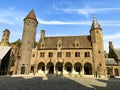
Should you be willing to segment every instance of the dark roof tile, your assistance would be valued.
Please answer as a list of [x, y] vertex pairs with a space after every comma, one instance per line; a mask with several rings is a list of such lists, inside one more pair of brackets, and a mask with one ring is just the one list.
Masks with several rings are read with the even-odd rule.
[[115, 60], [114, 58], [105, 58], [106, 65], [118, 65], [118, 64]]
[[79, 41], [79, 46], [76, 48], [92, 48], [90, 37], [91, 36], [59, 36], [57, 37], [45, 37], [45, 41], [44, 39], [45, 43], [45, 47], [48, 48], [57, 48], [57, 43], [60, 39], [62, 42], [62, 48], [74, 48], [74, 44], [76, 40]]

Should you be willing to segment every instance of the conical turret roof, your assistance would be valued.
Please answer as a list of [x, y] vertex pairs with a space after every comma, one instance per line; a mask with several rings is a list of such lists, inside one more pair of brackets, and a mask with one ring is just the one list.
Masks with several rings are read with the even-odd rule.
[[91, 27], [91, 31], [93, 29], [97, 29], [95, 28], [100, 29], [101, 29], [101, 27], [97, 20], [95, 16], [94, 15], [93, 20]]
[[27, 15], [25, 19], [28, 18], [35, 19], [37, 22], [36, 16], [33, 9], [32, 9], [28, 15]]

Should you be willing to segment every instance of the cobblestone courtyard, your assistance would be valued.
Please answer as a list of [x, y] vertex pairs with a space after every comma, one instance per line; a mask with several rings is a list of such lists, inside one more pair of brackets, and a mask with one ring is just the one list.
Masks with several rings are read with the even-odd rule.
[[104, 79], [87, 78], [77, 77], [63, 77], [52, 75], [49, 75], [41, 77], [39, 76], [22, 76], [24, 77], [20, 76], [1, 76], [0, 79], [0, 90], [120, 90], [120, 79], [108, 79], [110, 80]]

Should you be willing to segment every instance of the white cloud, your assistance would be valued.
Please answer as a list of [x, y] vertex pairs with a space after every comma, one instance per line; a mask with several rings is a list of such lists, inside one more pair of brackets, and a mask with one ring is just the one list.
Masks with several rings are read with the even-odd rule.
[[11, 33], [10, 34], [10, 41], [9, 39], [10, 42], [15, 40], [19, 38], [21, 38], [21, 36], [23, 28], [23, 19], [25, 16], [26, 14], [27, 16], [26, 12], [19, 10], [17, 10], [13, 8], [9, 7], [10, 8], [2, 9], [0, 7], [0, 37], [2, 37], [3, 30], [7, 28], [9, 29]]
[[85, 15], [88, 19], [89, 15], [90, 14], [103, 13], [103, 12], [106, 13], [104, 12], [115, 11], [120, 11], [120, 8], [92, 8], [88, 7], [84, 8], [58, 8], [54, 6], [53, 9], [54, 9], [68, 13], [75, 13]]
[[[90, 26], [92, 22], [93, 21], [70, 21], [72, 22], [68, 21], [64, 21], [54, 20], [49, 21], [40, 19], [39, 17], [38, 20], [39, 24], [43, 24], [54, 25], [89, 25]], [[111, 26], [109, 27], [113, 26], [111, 27], [115, 26], [113, 27], [117, 26], [120, 26], [120, 21], [119, 20], [117, 21], [113, 20], [115, 21], [97, 21], [99, 22], [101, 26]]]
[[120, 39], [119, 41], [120, 36], [120, 32], [118, 32], [118, 33], [106, 35], [103, 36], [104, 43], [104, 47], [107, 52], [110, 50], [108, 50], [109, 48], [109, 41], [112, 41], [113, 43], [114, 48], [120, 48]]
[[24, 16], [26, 15], [26, 13], [22, 11], [14, 9], [15, 8], [8, 7], [10, 8], [4, 9], [0, 9], [0, 23], [3, 24], [12, 25], [21, 24]]
[[46, 21], [39, 18], [39, 20], [38, 18], [39, 24], [44, 24], [57, 25], [68, 25], [66, 24], [71, 25], [79, 25], [77, 24], [86, 25], [90, 25], [91, 22], [89, 21], [84, 21], [78, 22], [74, 21], [76, 22], [72, 21], [74, 22], [62, 21], [53, 20], [49, 21]]
[[104, 40], [110, 40], [119, 39], [120, 37], [120, 32], [117, 32], [119, 33], [108, 35], [106, 35], [104, 36]]

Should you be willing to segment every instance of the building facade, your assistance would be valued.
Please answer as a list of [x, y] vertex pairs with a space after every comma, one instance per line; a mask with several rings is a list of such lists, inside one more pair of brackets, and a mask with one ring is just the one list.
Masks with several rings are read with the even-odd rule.
[[[35, 45], [36, 30], [38, 22], [36, 18], [35, 14], [33, 10], [31, 10], [31, 11], [24, 20], [24, 24], [22, 40], [20, 46], [18, 44], [10, 44], [11, 46], [11, 59], [9, 63], [11, 66], [10, 70], [10, 74], [17, 75], [21, 74], [26, 75], [30, 74], [39, 75], [49, 74], [64, 75], [80, 76], [99, 77], [106, 77], [108, 73], [108, 75], [113, 75], [120, 76], [120, 63], [119, 56], [120, 54], [119, 49], [114, 49], [112, 44], [110, 41], [109, 46], [110, 49], [109, 54], [105, 54], [104, 49], [103, 40], [102, 29], [96, 18], [97, 17], [94, 17], [89, 31], [90, 33], [89, 35], [79, 36], [55, 36], [49, 37], [45, 35], [47, 31], [43, 30], [41, 30], [40, 39], [36, 47], [34, 47]], [[8, 44], [9, 41], [7, 41], [9, 38], [9, 31], [4, 31], [8, 33], [7, 34], [3, 34], [3, 38], [1, 42], [5, 42], [4, 41], [5, 39]], [[5, 38], [4, 40], [4, 35], [8, 36], [6, 40]]]
[[50, 73], [55, 74], [70, 75], [91, 76], [99, 77], [106, 76], [106, 66], [104, 56], [104, 47], [103, 42], [102, 29], [95, 17], [94, 16], [93, 21], [90, 30], [90, 35], [80, 36], [65, 36], [51, 37], [47, 37], [45, 34], [45, 30], [41, 30], [41, 33], [40, 40], [39, 40], [37, 48], [36, 48], [32, 50], [31, 61], [31, 68], [30, 72], [36, 74], [48, 74]]
[[108, 57], [105, 58], [106, 60], [105, 59], [106, 63], [107, 67], [106, 65], [107, 71], [107, 75], [110, 76], [110, 75], [113, 76], [120, 76], [120, 48], [114, 48], [113, 43], [112, 45], [112, 41], [110, 41], [109, 44], [109, 50]]
[[6, 28], [3, 32], [2, 39], [0, 43], [0, 75], [5, 75], [9, 73], [10, 66], [9, 62], [10, 64], [10, 59], [11, 49], [10, 45], [9, 40], [10, 31], [7, 29]]

